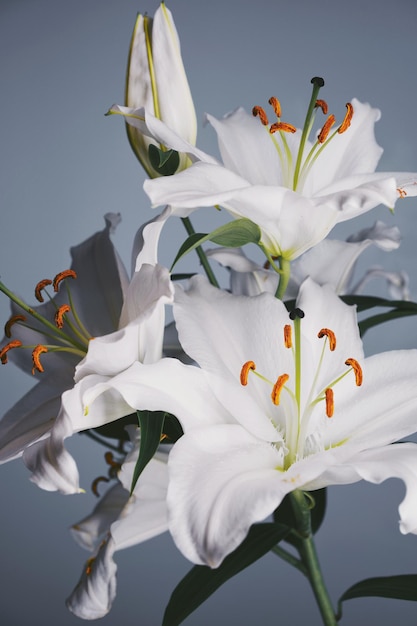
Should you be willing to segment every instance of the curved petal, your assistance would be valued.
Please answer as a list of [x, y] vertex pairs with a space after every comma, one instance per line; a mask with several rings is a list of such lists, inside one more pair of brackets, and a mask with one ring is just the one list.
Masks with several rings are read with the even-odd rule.
[[268, 130], [256, 119], [240, 108], [219, 120], [209, 114], [205, 117], [216, 131], [221, 155], [224, 166], [254, 184], [265, 185], [283, 185], [280, 163], [277, 152]]
[[115, 547], [114, 541], [109, 537], [106, 541], [100, 548], [96, 556], [89, 560], [83, 570], [80, 580], [72, 593], [66, 601], [67, 608], [78, 617], [89, 620], [101, 618], [109, 612], [116, 594], [116, 577], [117, 567], [113, 559]]
[[88, 413], [88, 427], [96, 427], [128, 414], [135, 410], [165, 411], [174, 414], [179, 420], [184, 430], [211, 424], [234, 421], [233, 417], [221, 404], [212, 392], [212, 381], [209, 375], [196, 367], [183, 364], [176, 359], [164, 358], [156, 363], [144, 365], [137, 362], [125, 371], [106, 382], [100, 382], [86, 386], [83, 401]]
[[253, 523], [263, 520], [273, 512], [287, 493], [313, 480], [326, 470], [328, 464], [335, 463], [332, 453], [319, 454], [295, 463], [286, 471], [282, 471], [283, 453], [273, 446], [253, 437], [238, 425], [219, 425], [187, 433], [178, 440], [171, 451], [169, 462], [170, 481], [168, 489], [169, 529], [179, 549], [191, 562], [218, 567], [224, 558], [242, 542]]
[[65, 389], [71, 385], [73, 381], [69, 380], [67, 385], [61, 386], [52, 384], [52, 387], [43, 382], [39, 383], [26, 394], [5, 414], [0, 422], [0, 464], [20, 456], [26, 447], [48, 435], [59, 412], [61, 401], [61, 395]]
[[380, 111], [371, 107], [368, 103], [362, 103], [354, 98], [352, 102], [354, 112], [350, 126], [344, 133], [336, 135], [325, 148], [313, 166], [310, 176], [314, 181], [314, 195], [319, 194], [321, 190], [333, 182], [344, 178], [365, 172], [374, 172], [376, 168], [383, 151], [376, 141], [374, 131], [375, 122], [380, 119]]
[[416, 406], [417, 350], [398, 350], [371, 356], [362, 362], [363, 382], [360, 387], [355, 386], [352, 375], [347, 376], [335, 386], [335, 410], [333, 418], [327, 421], [323, 433], [323, 444], [326, 448], [340, 444], [351, 445], [364, 449], [386, 445], [414, 433], [416, 429]]
[[71, 527], [71, 531], [72, 535], [78, 544], [89, 551], [93, 551], [97, 546], [101, 538], [109, 531], [111, 524], [117, 520], [125, 507], [129, 498], [129, 492], [119, 483], [112, 486], [100, 499], [93, 512]]
[[206, 250], [206, 256], [214, 259], [223, 266], [227, 267], [230, 271], [230, 291], [235, 295], [255, 296], [265, 292], [275, 294], [277, 289], [279, 277], [276, 273], [265, 269], [247, 258], [241, 249], [237, 248], [218, 248]]

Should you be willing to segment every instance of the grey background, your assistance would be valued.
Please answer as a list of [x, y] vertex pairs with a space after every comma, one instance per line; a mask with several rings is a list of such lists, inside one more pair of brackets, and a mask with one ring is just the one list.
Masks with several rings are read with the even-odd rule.
[[[113, 102], [122, 103], [127, 48], [137, 10], [153, 13], [158, 4], [153, 0], [141, 5], [129, 0], [0, 0], [0, 79], [1, 83], [0, 156], [1, 221], [0, 272], [3, 281], [31, 302], [35, 282], [69, 266], [69, 248], [101, 228], [105, 211], [120, 211], [124, 219], [113, 239], [128, 265], [133, 233], [152, 214], [142, 188], [144, 176], [129, 149], [121, 120], [102, 116]], [[264, 105], [272, 94], [281, 99], [285, 120], [300, 125], [310, 96], [310, 77], [321, 74], [327, 82], [322, 95], [339, 118], [343, 115], [345, 102], [355, 96], [382, 109], [383, 116], [377, 127], [377, 139], [385, 149], [379, 169], [417, 171], [416, 76], [417, 41], [415, 37], [417, 6], [414, 0], [385, 3], [374, 0], [329, 1], [281, 0], [191, 2], [174, 0], [170, 3], [181, 38], [184, 59], [200, 123], [198, 145], [215, 152], [214, 133], [200, 124], [205, 110], [219, 116], [238, 106]], [[74, 544], [66, 528], [91, 510], [95, 496], [66, 497], [43, 492], [28, 482], [25, 466], [18, 460], [0, 468], [1, 491], [0, 528], [0, 619], [5, 626], [73, 625], [81, 622], [67, 612], [63, 602], [77, 581], [87, 554]], [[364, 484], [329, 489], [329, 511], [318, 541], [325, 576], [334, 600], [350, 585], [367, 576], [417, 572], [417, 537], [399, 534], [397, 508], [404, 490], [399, 481], [389, 481], [380, 487]], [[312, 595], [301, 575], [270, 554], [229, 583], [184, 623], [190, 625], [228, 624], [320, 624]], [[114, 609], [101, 623], [158, 626], [170, 593], [189, 566], [166, 535], [117, 555], [120, 583]], [[335, 234], [347, 235], [379, 218], [400, 226], [404, 237], [401, 249], [389, 255], [368, 251], [361, 265], [380, 263], [392, 269], [407, 269], [411, 276], [412, 298], [417, 299], [415, 272], [417, 229], [417, 201], [398, 201], [395, 217], [382, 207], [338, 230]], [[375, 622], [381, 625], [417, 625], [417, 605], [371, 598], [347, 603], [342, 623], [348, 626]], [[368, 353], [398, 347], [417, 347], [416, 321], [412, 318], [371, 331], [365, 341]], [[76, 436], [68, 445], [79, 462], [85, 486], [104, 469], [103, 450]], [[0, 413], [12, 405], [33, 382], [11, 366], [0, 368]], [[168, 264], [184, 236], [179, 224], [164, 239], [161, 261]], [[8, 301], [0, 296], [0, 319], [8, 318]], [[196, 226], [213, 223], [197, 215]]]

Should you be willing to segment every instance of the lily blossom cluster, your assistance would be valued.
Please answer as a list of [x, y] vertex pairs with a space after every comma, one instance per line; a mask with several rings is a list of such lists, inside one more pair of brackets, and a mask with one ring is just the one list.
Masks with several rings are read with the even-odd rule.
[[[100, 499], [92, 512], [71, 527], [75, 541], [91, 553], [66, 606], [82, 619], [96, 619], [108, 614], [116, 594], [116, 553], [167, 531], [188, 561], [223, 572], [231, 569], [229, 558], [242, 559], [253, 526], [272, 519], [279, 525], [289, 499], [294, 517], [286, 518], [281, 537], [299, 551], [298, 565], [312, 585], [326, 626], [337, 621], [321, 577], [314, 548], [310, 506], [320, 489], [364, 480], [377, 484], [393, 476], [405, 482], [405, 495], [399, 507], [400, 532], [417, 534], [417, 444], [403, 441], [417, 430], [417, 349], [397, 350], [365, 357], [357, 314], [379, 305], [393, 309], [382, 318], [364, 319], [370, 325], [417, 312], [417, 305], [411, 302], [407, 274], [370, 266], [360, 279], [354, 273], [359, 256], [371, 246], [385, 252], [396, 252], [402, 239], [398, 228], [379, 220], [342, 241], [327, 238], [335, 224], [355, 218], [382, 204], [392, 210], [397, 201], [417, 195], [417, 173], [375, 171], [382, 152], [373, 133], [381, 112], [353, 97], [338, 122], [320, 93], [325, 81], [315, 76], [303, 126], [297, 129], [276, 96], [250, 113], [238, 108], [221, 119], [205, 116], [217, 135], [221, 161], [196, 147], [196, 114], [181, 55], [179, 37], [171, 14], [163, 2], [152, 17], [138, 15], [131, 38], [124, 105], [113, 105], [108, 113], [124, 117], [132, 150], [147, 173], [144, 189], [153, 207], [165, 206], [155, 218], [149, 213], [133, 238], [131, 275], [126, 271], [110, 238], [121, 216], [107, 213], [105, 228], [71, 250], [72, 267], [38, 283], [34, 291], [40, 305], [31, 307], [1, 282], [0, 290], [11, 299], [11, 314], [0, 349], [0, 362], [11, 361], [36, 378], [36, 385], [0, 420], [0, 463], [21, 457], [38, 487], [68, 495], [87, 491], [75, 457], [66, 449], [66, 440], [82, 431], [106, 448], [107, 475], [98, 475], [91, 488]], [[161, 235], [174, 218], [181, 218], [188, 233], [169, 269], [157, 261]], [[224, 208], [231, 220], [207, 234], [195, 233], [190, 220], [193, 211]], [[196, 249], [205, 277], [197, 270], [185, 275], [172, 272], [177, 260]], [[391, 300], [363, 295], [369, 279], [383, 278]], [[216, 263], [229, 268], [230, 285], [221, 285], [215, 274]], [[252, 260], [246, 254], [245, 244], [256, 244], [263, 259]], [[109, 487], [100, 498], [103, 482]], [[202, 248], [210, 241], [216, 248]]]

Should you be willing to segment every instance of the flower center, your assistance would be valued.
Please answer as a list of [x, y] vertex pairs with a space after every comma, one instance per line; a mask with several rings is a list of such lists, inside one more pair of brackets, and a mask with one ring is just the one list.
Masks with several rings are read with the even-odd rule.
[[293, 365], [288, 372], [279, 372], [275, 382], [270, 380], [257, 371], [254, 361], [244, 363], [241, 370], [240, 381], [243, 386], [248, 385], [249, 376], [255, 375], [271, 386], [270, 398], [273, 405], [279, 408], [273, 418], [275, 424], [283, 434], [286, 448], [285, 469], [295, 461], [311, 453], [311, 448], [320, 448], [320, 442], [316, 440], [323, 420], [319, 417], [317, 422], [317, 412], [313, 410], [319, 404], [323, 405], [322, 416], [331, 419], [337, 409], [337, 394], [334, 387], [349, 373], [353, 371], [356, 386], [361, 386], [363, 381], [362, 369], [357, 360], [351, 357], [344, 360], [345, 369], [341, 371], [340, 364], [336, 364], [336, 375], [324, 384], [319, 381], [327, 355], [336, 351], [337, 341], [335, 333], [327, 327], [319, 329], [312, 341], [324, 340], [321, 350], [313, 350], [317, 360], [313, 367], [302, 366], [301, 323], [305, 313], [300, 309], [296, 309], [290, 313], [290, 322], [283, 327], [283, 340], [284, 348], [292, 351]]
[[311, 81], [313, 85], [313, 90], [297, 150], [291, 150], [286, 135], [295, 133], [297, 130], [295, 126], [289, 123], [281, 121], [281, 106], [279, 100], [275, 97], [269, 98], [269, 103], [273, 108], [277, 121], [270, 124], [265, 110], [259, 106], [254, 106], [252, 112], [255, 117], [259, 117], [262, 124], [266, 129], [274, 144], [281, 166], [283, 185], [295, 191], [301, 192], [307, 177], [313, 165], [323, 150], [336, 135], [344, 133], [350, 126], [353, 114], [353, 108], [351, 103], [346, 104], [347, 111], [341, 124], [332, 132], [331, 131], [336, 122], [336, 117], [332, 113], [327, 117], [312, 146], [307, 153], [306, 147], [315, 119], [317, 111], [319, 108], [326, 116], [328, 112], [328, 106], [325, 101], [317, 98], [320, 88], [324, 86], [324, 79], [315, 76]]
[[[87, 352], [89, 341], [93, 338], [81, 321], [76, 311], [67, 278], [76, 279], [76, 274], [73, 270], [69, 269], [57, 274], [53, 280], [45, 279], [39, 281], [35, 288], [35, 297], [40, 303], [44, 302], [45, 293], [53, 307], [46, 308], [45, 315], [43, 315], [28, 305], [0, 282], [0, 290], [22, 309], [25, 314], [16, 314], [7, 321], [4, 328], [5, 336], [11, 340], [0, 349], [0, 359], [2, 364], [6, 364], [8, 360], [8, 352], [13, 349], [22, 348], [32, 350], [32, 360], [33, 364], [32, 373], [45, 371], [41, 359], [41, 355], [48, 352], [62, 351], [77, 355], [82, 359]], [[43, 343], [23, 344], [19, 339], [12, 339], [13, 328], [17, 323], [33, 331], [35, 338], [37, 333], [42, 337]], [[47, 291], [47, 286], [52, 286], [54, 292], [59, 293], [60, 285], [65, 282], [68, 302], [58, 306], [55, 300]], [[52, 313], [52, 320], [47, 318], [48, 313]], [[46, 336], [48, 343], [44, 342]]]

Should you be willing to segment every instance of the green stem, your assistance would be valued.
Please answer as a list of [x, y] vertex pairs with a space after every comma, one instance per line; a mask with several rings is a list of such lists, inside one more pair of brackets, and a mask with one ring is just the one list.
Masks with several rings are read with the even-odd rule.
[[280, 270], [280, 278], [275, 297], [282, 300], [285, 294], [288, 284], [290, 277], [290, 261], [281, 257], [279, 258]]
[[[203, 249], [199, 246], [195, 249], [198, 255], [201, 263], [210, 282], [214, 286], [219, 288], [219, 285], [215, 276], [210, 266], [206, 255]], [[190, 220], [187, 216], [186, 218], [180, 218], [189, 236], [196, 233], [195, 232]]]
[[272, 548], [271, 551], [275, 554], [294, 567], [298, 569], [306, 576], [308, 576], [307, 570], [305, 566], [301, 561], [286, 550], [278, 545]]
[[300, 537], [300, 544], [298, 549], [303, 563], [306, 568], [306, 574], [311, 586], [325, 626], [337, 626], [337, 620], [335, 614], [322, 574], [315, 546], [313, 534], [311, 528], [311, 518], [309, 506], [305, 496], [302, 491], [297, 490], [291, 493], [291, 499], [294, 512]]

